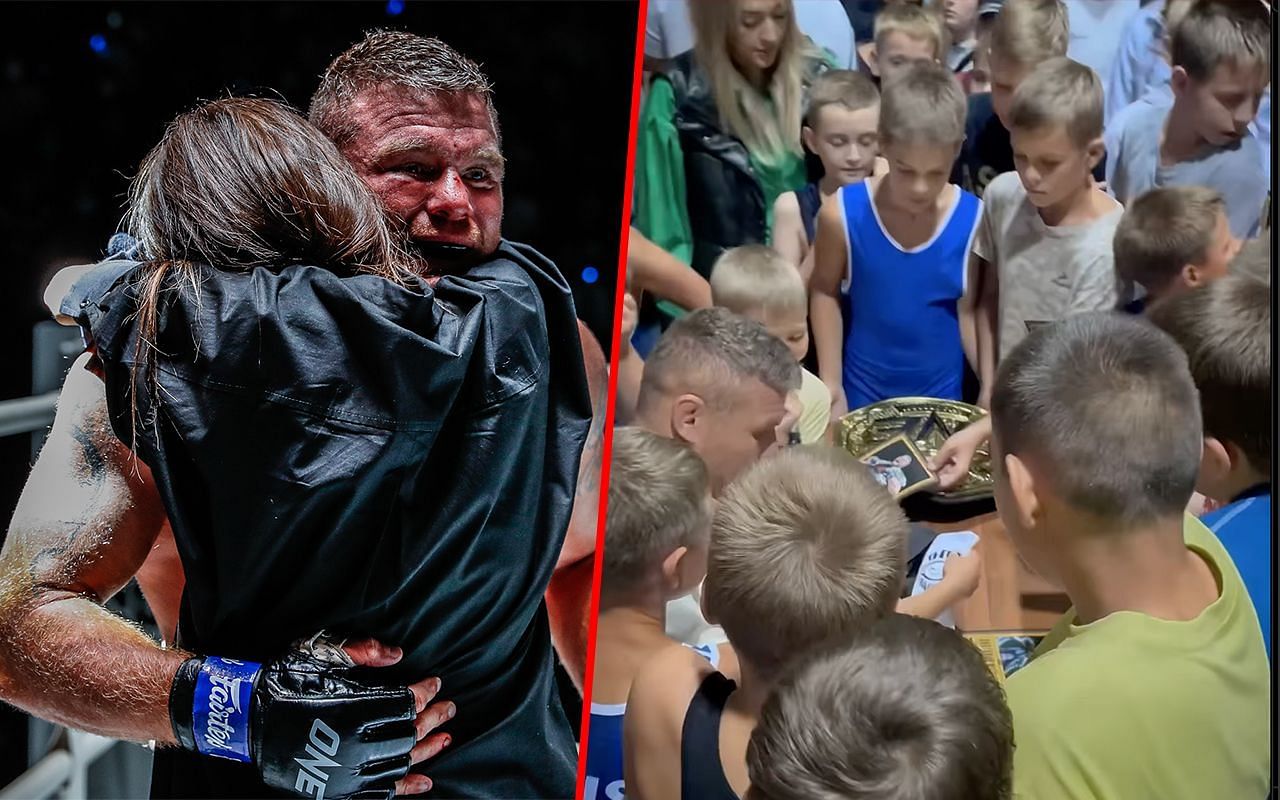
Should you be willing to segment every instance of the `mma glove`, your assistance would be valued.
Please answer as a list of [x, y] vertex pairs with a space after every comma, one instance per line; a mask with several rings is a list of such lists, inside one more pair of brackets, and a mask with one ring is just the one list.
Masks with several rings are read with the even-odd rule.
[[305, 652], [293, 651], [266, 665], [212, 657], [188, 659], [180, 668], [170, 690], [169, 709], [173, 729], [181, 746], [189, 751], [254, 764], [266, 785], [301, 796], [317, 798], [392, 798], [395, 781], [405, 776], [410, 766], [410, 751], [416, 743], [414, 697], [408, 688], [373, 688], [350, 679], [350, 665], [323, 660]]

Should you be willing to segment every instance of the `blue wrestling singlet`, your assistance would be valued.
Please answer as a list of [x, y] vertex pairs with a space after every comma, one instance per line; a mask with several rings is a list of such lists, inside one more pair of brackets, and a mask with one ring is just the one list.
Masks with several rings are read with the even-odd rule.
[[844, 186], [839, 194], [844, 214], [849, 260], [841, 288], [845, 330], [842, 380], [850, 410], [893, 397], [916, 396], [961, 400], [965, 361], [958, 322], [958, 302], [965, 292], [969, 252], [981, 218], [981, 200], [953, 185], [943, 189], [959, 195], [932, 239], [912, 249], [903, 249], [886, 231], [873, 204], [867, 180]]

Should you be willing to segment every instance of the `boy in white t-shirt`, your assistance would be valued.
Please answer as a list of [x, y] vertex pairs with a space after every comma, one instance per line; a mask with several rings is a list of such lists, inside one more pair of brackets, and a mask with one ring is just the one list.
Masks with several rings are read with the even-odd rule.
[[1076, 313], [1116, 308], [1121, 298], [1113, 265], [1112, 240], [1124, 208], [1097, 186], [1091, 172], [1103, 155], [1103, 98], [1100, 80], [1091, 69], [1066, 58], [1053, 58], [1038, 65], [1016, 90], [1010, 111], [1010, 131], [1016, 171], [1000, 175], [989, 184], [984, 195], [984, 214], [974, 244], [974, 255], [979, 261], [982, 288], [977, 313], [979, 374], [982, 384], [979, 404], [988, 405], [997, 362], [1035, 327]]

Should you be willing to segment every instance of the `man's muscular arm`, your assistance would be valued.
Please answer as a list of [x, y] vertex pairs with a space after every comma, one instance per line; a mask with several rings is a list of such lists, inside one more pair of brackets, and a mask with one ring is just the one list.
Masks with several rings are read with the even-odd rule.
[[[164, 522], [164, 511], [147, 467], [131, 455], [110, 429], [103, 383], [85, 369], [87, 354], [75, 362], [63, 387], [53, 428], [23, 491], [0, 556], [0, 698], [46, 720], [115, 738], [178, 745], [168, 703], [175, 676], [191, 654], [162, 647], [130, 623], [104, 609], [103, 602], [127, 583], [144, 561]], [[413, 724], [411, 741], [373, 741], [366, 747], [395, 762], [406, 754], [409, 767], [437, 754], [449, 741], [447, 734], [428, 734], [453, 715], [452, 703], [429, 704], [440, 687], [431, 677], [407, 687]], [[335, 679], [345, 683], [347, 708], [335, 715], [335, 696], [325, 694], [331, 724], [339, 716], [355, 730], [364, 711], [372, 712], [373, 705], [358, 706], [365, 687], [344, 680], [337, 671], [324, 679], [298, 672], [302, 680], [288, 692], [256, 685], [251, 702], [272, 702], [282, 692], [297, 707], [313, 693], [312, 685]], [[366, 773], [362, 740], [343, 755], [352, 758], [341, 785], [357, 789], [391, 787], [400, 795], [429, 790], [430, 779], [420, 774]], [[294, 751], [280, 752], [258, 735], [253, 742], [254, 759], [268, 784], [280, 790], [295, 785], [278, 774]], [[379, 667], [398, 663], [402, 652], [367, 639], [344, 648], [355, 665]], [[295, 723], [298, 709], [276, 710], [278, 705], [260, 713]], [[265, 729], [288, 730], [287, 724], [266, 720]], [[390, 706], [380, 697], [371, 702]]]
[[84, 368], [88, 355], [74, 363], [63, 389], [52, 430], [21, 495], [0, 558], [0, 698], [45, 719], [110, 737], [175, 744], [168, 708], [169, 688], [187, 653], [163, 649], [136, 627], [103, 609], [103, 602], [125, 585], [145, 559], [165, 518], [146, 466], [136, 460], [110, 430], [103, 384]]
[[608, 371], [601, 347], [587, 328], [578, 322], [593, 411], [592, 420], [581, 458], [574, 506], [567, 535], [553, 576], [546, 592], [546, 598], [553, 642], [566, 670], [580, 691], [584, 680], [588, 640], [591, 588], [598, 521], [607, 399]]
[[578, 324], [592, 407], [592, 419], [581, 457], [573, 510], [567, 534], [556, 568], [563, 568], [591, 555], [595, 549], [602, 473], [603, 443], [608, 395], [608, 369], [601, 346], [587, 327], [580, 320]]

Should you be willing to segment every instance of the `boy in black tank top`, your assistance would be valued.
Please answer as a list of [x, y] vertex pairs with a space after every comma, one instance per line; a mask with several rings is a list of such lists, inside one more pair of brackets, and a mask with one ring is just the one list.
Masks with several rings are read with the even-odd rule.
[[847, 70], [831, 70], [817, 78], [810, 92], [802, 137], [807, 150], [816, 155], [822, 166], [821, 178], [797, 190], [780, 195], [775, 202], [772, 246], [785, 258], [799, 268], [806, 281], [812, 270], [810, 251], [814, 237], [816, 216], [821, 203], [843, 186], [888, 168], [878, 156], [879, 91], [865, 74]]
[[[802, 136], [806, 148], [821, 164], [821, 178], [796, 191], [784, 193], [775, 201], [771, 241], [775, 250], [798, 268], [807, 287], [813, 268], [812, 245], [815, 237], [817, 213], [823, 202], [843, 186], [886, 171], [888, 166], [878, 155], [879, 92], [867, 75], [849, 70], [831, 70], [819, 76], [810, 91]], [[802, 364], [813, 373], [817, 372], [816, 352], [811, 343]]]
[[842, 451], [826, 447], [796, 447], [763, 460], [728, 487], [713, 518], [709, 562], [701, 600], [707, 619], [722, 626], [729, 640], [718, 672], [702, 657], [686, 648], [672, 648], [647, 664], [632, 684], [624, 730], [624, 767], [628, 800], [736, 800], [749, 789], [745, 751], [764, 701], [787, 670], [833, 638], [844, 638], [892, 612], [903, 582], [907, 523], [901, 511], [862, 466]]
[[[1011, 717], [1002, 690], [979, 651], [959, 633], [932, 621], [899, 614], [888, 616], [795, 670], [781, 683], [765, 705], [748, 747], [747, 764], [752, 785], [747, 800], [808, 800], [815, 797], [847, 796], [850, 787], [860, 787], [859, 800], [895, 800], [906, 797], [936, 800], [1010, 800], [1014, 738]], [[802, 735], [818, 729], [824, 733], [819, 737]]]

